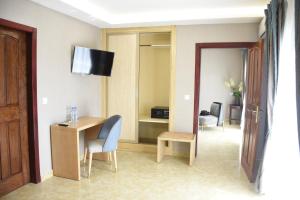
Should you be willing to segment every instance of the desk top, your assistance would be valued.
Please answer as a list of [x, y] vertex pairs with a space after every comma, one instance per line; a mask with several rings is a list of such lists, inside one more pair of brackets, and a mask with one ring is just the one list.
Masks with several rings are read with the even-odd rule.
[[159, 139], [164, 140], [174, 141], [183, 142], [191, 142], [195, 140], [195, 135], [192, 133], [175, 132], [165, 132], [161, 133], [158, 137]]
[[65, 126], [58, 126], [58, 123], [51, 125], [54, 127], [67, 128], [76, 129], [77, 131], [81, 131], [97, 125], [102, 124], [105, 120], [105, 118], [94, 117], [84, 116], [82, 117], [80, 117], [76, 123], [68, 122], [69, 126], [63, 127]]

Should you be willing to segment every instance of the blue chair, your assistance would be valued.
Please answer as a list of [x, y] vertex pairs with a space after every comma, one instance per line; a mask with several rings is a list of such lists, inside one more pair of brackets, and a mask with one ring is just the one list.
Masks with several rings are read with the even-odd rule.
[[[84, 164], [86, 161], [87, 153], [89, 153], [89, 169], [88, 176], [90, 176], [91, 170], [92, 161], [93, 153], [107, 152], [110, 156], [110, 159], [112, 156], [114, 161], [115, 171], [117, 171], [117, 162], [116, 151], [121, 130], [121, 116], [119, 115], [114, 115], [105, 121], [98, 134], [97, 139], [92, 140], [88, 141], [88, 144], [86, 148], [85, 147]], [[113, 151], [113, 156], [112, 155], [111, 157], [112, 153]]]

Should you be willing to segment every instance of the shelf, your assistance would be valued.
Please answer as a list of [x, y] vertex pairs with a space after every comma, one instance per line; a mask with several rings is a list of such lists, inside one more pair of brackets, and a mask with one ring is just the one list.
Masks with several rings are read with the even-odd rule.
[[140, 45], [140, 47], [171, 47], [171, 45], [169, 44], [152, 44], [148, 45]]
[[165, 119], [153, 118], [146, 116], [142, 116], [140, 117], [139, 118], [139, 122], [152, 123], [160, 123], [167, 124], [169, 123], [169, 119]]

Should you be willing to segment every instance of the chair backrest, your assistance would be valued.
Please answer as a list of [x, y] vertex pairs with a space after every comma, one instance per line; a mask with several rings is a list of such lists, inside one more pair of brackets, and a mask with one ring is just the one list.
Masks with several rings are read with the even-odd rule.
[[213, 102], [210, 109], [210, 115], [216, 116], [218, 119], [217, 125], [222, 125], [223, 121], [223, 108], [222, 103], [218, 102]]
[[114, 115], [105, 121], [98, 135], [99, 140], [100, 139], [104, 139], [105, 141], [103, 147], [103, 152], [108, 152], [116, 150], [118, 142], [120, 136], [121, 128], [121, 116], [119, 115]]

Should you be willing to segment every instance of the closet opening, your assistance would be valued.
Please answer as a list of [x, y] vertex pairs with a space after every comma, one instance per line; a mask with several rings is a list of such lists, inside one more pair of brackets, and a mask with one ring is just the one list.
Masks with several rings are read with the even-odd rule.
[[151, 33], [140, 33], [139, 38], [139, 69], [138, 92], [138, 142], [145, 144], [157, 144], [157, 136], [161, 133], [169, 130], [169, 124], [170, 80], [171, 54], [171, 32], [155, 33]]

